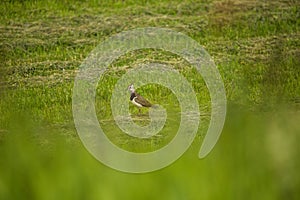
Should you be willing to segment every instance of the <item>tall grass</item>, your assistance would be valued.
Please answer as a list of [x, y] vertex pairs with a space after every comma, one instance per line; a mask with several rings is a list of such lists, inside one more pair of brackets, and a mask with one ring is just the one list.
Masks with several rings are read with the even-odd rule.
[[[211, 0], [181, 1], [32, 1], [5, 1], [0, 4], [0, 193], [0, 199], [203, 199], [300, 199], [299, 153], [299, 115], [300, 101], [299, 2], [294, 0], [254, 1], [239, 0], [235, 1]], [[197, 159], [197, 155], [207, 128], [210, 116], [210, 97], [204, 82], [184, 59], [170, 53], [152, 49], [130, 52], [116, 60], [108, 69], [102, 78], [103, 84], [99, 84], [95, 101], [97, 115], [101, 125], [112, 142], [129, 151], [140, 152], [154, 151], [167, 144], [174, 136], [178, 128], [180, 108], [175, 96], [168, 89], [155, 84], [151, 84], [138, 88], [138, 92], [153, 102], [162, 104], [168, 111], [168, 119], [163, 132], [157, 137], [141, 140], [131, 138], [120, 131], [114, 122], [111, 112], [110, 101], [114, 85], [123, 74], [138, 64], [157, 61], [170, 64], [189, 80], [197, 94], [202, 119], [196, 139], [187, 152], [174, 164], [156, 172], [138, 175], [127, 174], [113, 170], [100, 163], [87, 152], [78, 138], [72, 116], [72, 91], [74, 79], [78, 68], [88, 53], [102, 41], [116, 33], [125, 30], [149, 26], [166, 27], [187, 34], [204, 46], [214, 59], [224, 81], [228, 102], [228, 113], [224, 129], [218, 143], [209, 156], [202, 160]], [[130, 110], [136, 122], [142, 125], [148, 123], [147, 109], [142, 111], [145, 115], [137, 116], [137, 109], [130, 106]]]

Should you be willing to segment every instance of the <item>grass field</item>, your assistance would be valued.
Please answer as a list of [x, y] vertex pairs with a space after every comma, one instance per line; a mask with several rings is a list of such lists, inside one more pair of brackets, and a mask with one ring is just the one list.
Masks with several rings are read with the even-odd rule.
[[[86, 1], [34, 1], [28, 0], [10, 1], [4, 0], [0, 5], [0, 189], [0, 199], [73, 199], [257, 199], [300, 199], [300, 148], [297, 142], [300, 138], [300, 2], [296, 0], [224, 0], [142, 1], [136, 2], [132, 0]], [[128, 53], [113, 62], [102, 78], [103, 83], [97, 87], [96, 112], [101, 125], [112, 142], [129, 151], [138, 152], [145, 152], [157, 150], [171, 141], [177, 130], [180, 119], [178, 102], [170, 90], [155, 84], [149, 84], [137, 90], [148, 99], [162, 105], [167, 109], [169, 117], [160, 137], [145, 139], [137, 139], [126, 135], [117, 128], [113, 120], [110, 107], [110, 101], [115, 84], [132, 66], [155, 61], [172, 65], [189, 80], [197, 94], [202, 122], [195, 140], [187, 152], [173, 164], [161, 170], [145, 174], [129, 174], [116, 171], [105, 166], [92, 157], [83, 146], [76, 132], [72, 114], [72, 92], [75, 76], [82, 62], [98, 44], [117, 33], [143, 27], [164, 27], [186, 34], [201, 44], [213, 58], [224, 82], [228, 104], [228, 111], [224, 128], [220, 139], [210, 155], [201, 161], [197, 156], [209, 122], [211, 109], [209, 93], [202, 78], [197, 75], [187, 61], [171, 53], [153, 49], [141, 50]], [[142, 125], [149, 123], [147, 116], [136, 116], [137, 109], [130, 105], [135, 122]]]

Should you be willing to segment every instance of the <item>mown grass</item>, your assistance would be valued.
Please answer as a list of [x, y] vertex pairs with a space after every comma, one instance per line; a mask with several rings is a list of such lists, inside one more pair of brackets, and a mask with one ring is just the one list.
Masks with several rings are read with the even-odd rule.
[[[3, 1], [0, 6], [0, 155], [0, 199], [202, 199], [299, 199], [300, 177], [298, 172], [300, 151], [297, 142], [299, 138], [300, 66], [299, 2], [292, 0], [260, 1], [232, 0], [164, 1], [75, 1]], [[210, 109], [210, 97], [204, 82], [184, 59], [164, 51], [150, 49], [127, 53], [113, 63], [105, 73], [97, 89], [96, 106], [97, 115], [107, 135], [115, 144], [129, 151], [142, 152], [153, 151], [162, 147], [173, 138], [178, 126], [179, 105], [174, 95], [167, 89], [154, 84], [141, 87], [138, 91], [154, 103], [159, 102], [167, 108], [169, 117], [165, 129], [159, 136], [148, 139], [134, 139], [122, 133], [113, 121], [110, 105], [111, 92], [119, 78], [135, 65], [142, 63], [156, 62], [170, 64], [189, 80], [197, 94], [202, 121], [196, 139], [186, 154], [172, 165], [157, 172], [139, 175], [126, 174], [112, 170], [96, 161], [84, 148], [77, 135], [72, 116], [72, 91], [75, 75], [81, 63], [98, 44], [114, 34], [126, 30], [148, 26], [169, 28], [188, 35], [204, 46], [214, 59], [224, 81], [229, 108], [224, 130], [219, 142], [211, 154], [203, 160], [198, 160], [197, 155], [209, 121]], [[141, 116], [136, 116], [137, 108], [129, 107], [137, 123], [142, 124], [148, 123], [147, 111]]]

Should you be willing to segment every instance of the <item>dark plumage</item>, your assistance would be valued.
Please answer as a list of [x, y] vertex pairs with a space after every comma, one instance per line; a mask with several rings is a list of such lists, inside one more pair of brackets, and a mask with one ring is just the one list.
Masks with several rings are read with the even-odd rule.
[[152, 107], [152, 104], [137, 93], [135, 91], [133, 84], [131, 84], [128, 88], [128, 89], [130, 92], [130, 101], [134, 104], [139, 107], [139, 112], [141, 107]]

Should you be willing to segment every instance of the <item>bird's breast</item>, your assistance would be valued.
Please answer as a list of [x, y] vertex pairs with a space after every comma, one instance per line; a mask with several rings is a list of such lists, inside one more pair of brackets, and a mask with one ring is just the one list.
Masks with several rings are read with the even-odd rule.
[[136, 96], [136, 94], [135, 93], [131, 93], [130, 100], [132, 101]]

